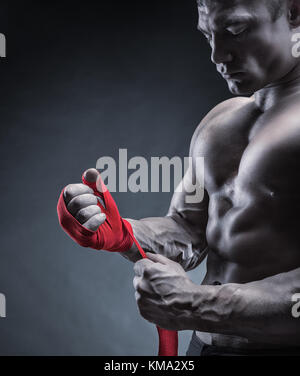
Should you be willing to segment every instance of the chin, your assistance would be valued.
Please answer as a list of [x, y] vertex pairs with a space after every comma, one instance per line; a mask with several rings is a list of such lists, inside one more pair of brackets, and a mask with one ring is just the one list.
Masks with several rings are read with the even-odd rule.
[[260, 89], [261, 89], [260, 85], [255, 85], [253, 81], [247, 80], [228, 80], [227, 82], [230, 92], [235, 95], [251, 95]]

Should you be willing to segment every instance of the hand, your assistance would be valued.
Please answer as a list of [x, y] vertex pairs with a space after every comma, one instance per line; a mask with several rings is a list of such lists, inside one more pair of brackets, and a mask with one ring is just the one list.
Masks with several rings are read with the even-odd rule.
[[162, 328], [170, 330], [184, 330], [189, 329], [189, 321], [192, 313], [193, 303], [193, 293], [197, 287], [188, 277], [182, 267], [177, 263], [161, 255], [149, 253], [146, 254], [148, 258], [136, 262], [134, 268], [135, 276], [133, 282], [134, 287], [136, 291], [135, 295], [140, 313], [147, 320], [157, 325]]
[[[105, 222], [106, 218], [105, 214], [101, 212], [101, 210], [98, 204], [98, 198], [94, 194], [93, 190], [85, 184], [70, 184], [65, 188], [64, 193], [64, 199], [67, 209], [72, 216], [84, 227], [91, 231], [95, 231]], [[84, 177], [88, 183], [95, 183], [99, 176], [99, 172], [95, 169], [89, 169], [84, 173]]]
[[131, 249], [134, 240], [132, 227], [129, 222], [121, 217], [116, 204], [97, 170], [91, 169], [86, 171], [83, 177], [83, 184], [76, 184], [70, 185], [64, 189], [59, 198], [57, 206], [57, 210], [59, 222], [62, 228], [75, 242], [81, 246], [99, 250], [105, 250], [111, 252], [125, 252]]

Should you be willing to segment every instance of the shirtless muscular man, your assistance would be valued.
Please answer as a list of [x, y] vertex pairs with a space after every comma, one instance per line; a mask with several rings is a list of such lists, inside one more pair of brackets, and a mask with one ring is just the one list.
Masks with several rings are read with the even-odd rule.
[[[149, 321], [169, 330], [193, 330], [194, 334], [187, 355], [260, 354], [300, 354], [300, 321], [292, 315], [293, 296], [300, 292], [300, 222], [298, 218], [300, 211], [300, 59], [292, 55], [294, 34], [300, 32], [300, 0], [198, 0], [199, 23], [198, 28], [205, 36], [212, 50], [211, 58], [218, 71], [226, 81], [231, 92], [235, 97], [218, 105], [201, 121], [192, 138], [190, 152], [191, 158], [205, 157], [205, 194], [202, 203], [188, 204], [186, 198], [187, 192], [175, 193], [168, 214], [163, 218], [129, 219], [135, 236], [148, 255], [148, 259], [141, 259], [135, 245], [120, 254], [134, 263], [136, 298], [141, 315]], [[64, 190], [64, 199], [68, 210], [85, 228], [96, 232], [106, 220], [90, 188], [83, 184], [71, 184]], [[207, 256], [207, 274], [201, 286], [194, 284], [185, 273], [197, 267]], [[186, 188], [197, 175], [193, 162], [184, 178]], [[86, 181], [97, 181], [98, 171], [90, 168], [85, 174]]]

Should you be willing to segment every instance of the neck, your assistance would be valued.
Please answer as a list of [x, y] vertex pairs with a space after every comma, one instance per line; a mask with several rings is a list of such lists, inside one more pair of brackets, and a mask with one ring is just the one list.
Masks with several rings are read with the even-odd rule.
[[255, 102], [262, 112], [264, 112], [276, 105], [282, 100], [287, 98], [293, 95], [300, 93], [300, 64], [299, 64], [285, 76], [281, 79], [275, 82], [270, 84], [259, 90], [254, 94]]

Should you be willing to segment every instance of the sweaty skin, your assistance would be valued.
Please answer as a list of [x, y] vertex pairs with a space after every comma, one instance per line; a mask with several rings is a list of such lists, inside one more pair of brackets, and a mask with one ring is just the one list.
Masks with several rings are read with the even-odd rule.
[[[300, 236], [298, 216], [300, 212], [300, 60], [292, 56], [292, 35], [300, 31], [300, 0], [284, 1], [282, 12], [275, 18], [264, 0], [203, 0], [199, 6], [199, 29], [206, 37], [212, 50], [212, 61], [228, 84], [229, 89], [236, 97], [218, 105], [203, 119], [193, 136], [190, 148], [190, 155], [194, 162], [197, 157], [205, 157], [205, 194], [202, 202], [190, 204], [186, 201], [189, 182], [199, 178], [193, 162], [183, 180], [186, 191], [174, 194], [168, 214], [163, 218], [129, 219], [135, 236], [145, 251], [149, 252], [147, 260], [141, 260], [136, 246], [121, 255], [134, 262], [136, 298], [140, 312], [144, 318], [164, 328], [174, 330], [197, 330], [197, 334], [205, 343], [240, 348], [258, 348], [300, 346], [300, 321], [292, 316], [292, 296], [300, 292]], [[95, 230], [106, 220], [95, 206], [95, 201], [87, 188], [79, 184], [66, 188], [65, 199], [72, 214], [87, 228]], [[201, 287], [189, 281], [186, 271], [196, 268], [207, 257], [207, 272]], [[90, 181], [97, 180], [97, 170], [89, 170], [85, 175]]]

